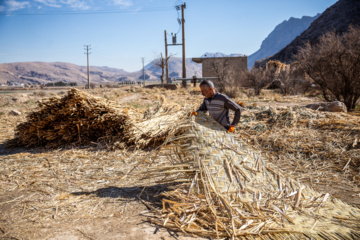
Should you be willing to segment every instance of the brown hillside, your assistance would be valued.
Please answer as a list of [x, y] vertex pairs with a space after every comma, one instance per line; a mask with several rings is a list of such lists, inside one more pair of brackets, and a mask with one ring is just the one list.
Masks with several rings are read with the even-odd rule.
[[260, 60], [254, 63], [256, 67], [263, 66], [270, 60], [278, 60], [282, 62], [289, 63], [293, 61], [293, 56], [297, 53], [299, 49], [303, 47], [305, 42], [309, 41], [312, 45], [313, 44], [317, 43], [319, 38], [324, 34], [331, 31], [335, 30], [337, 34], [341, 34], [347, 31], [347, 30], [350, 25], [359, 26], [360, 24], [360, 0], [340, 0], [325, 11], [312, 23], [308, 29], [304, 31], [301, 35], [297, 37], [288, 45], [279, 52], [269, 58]]
[[[9, 84], [14, 85], [15, 83], [32, 85], [63, 81], [61, 82], [75, 82], [79, 84], [83, 84], [87, 83], [87, 66], [79, 66], [71, 63], [57, 62], [50, 63], [46, 62], [19, 62], [17, 63], [8, 63], [0, 64], [0, 84]], [[134, 72], [128, 72], [121, 69], [106, 67], [90, 66], [90, 76], [91, 82], [100, 84], [113, 83], [124, 81], [142, 81], [143, 77], [142, 69]], [[182, 59], [173, 57], [169, 62], [169, 67], [170, 77], [177, 77], [182, 76]], [[155, 60], [154, 60], [145, 66], [145, 72], [149, 77], [150, 80], [160, 80], [161, 70], [160, 68], [155, 66]], [[194, 75], [201, 76], [201, 64], [198, 64], [192, 61], [188, 57], [186, 65], [187, 71], [187, 76], [192, 76]]]
[[[56, 62], [52, 63], [42, 62], [21, 62], [19, 63], [10, 63], [0, 64], [0, 83], [5, 84], [8, 82], [15, 82], [27, 84], [38, 84], [61, 81], [68, 82], [76, 82], [79, 84], [87, 82], [87, 68], [84, 66], [80, 66], [70, 63]], [[93, 82], [111, 82], [116, 81], [118, 76], [121, 75], [127, 74], [127, 72], [123, 70], [104, 67], [91, 67], [90, 72], [90, 77]]]

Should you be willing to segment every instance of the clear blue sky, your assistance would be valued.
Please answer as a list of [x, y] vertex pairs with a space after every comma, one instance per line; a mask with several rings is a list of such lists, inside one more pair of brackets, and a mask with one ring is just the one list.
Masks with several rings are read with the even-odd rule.
[[[178, 42], [181, 42], [181, 30], [177, 20], [181, 15], [181, 11], [177, 11], [174, 6], [182, 4], [180, 0], [0, 0], [0, 63], [31, 61], [53, 62], [57, 61], [74, 63], [82, 66], [86, 65], [86, 56], [84, 52], [84, 45], [91, 45], [90, 66], [105, 66], [121, 68], [127, 71], [136, 71], [142, 68], [141, 58], [145, 57], [146, 64], [164, 52], [164, 29], [169, 33], [168, 40], [170, 44], [170, 32], [178, 33]], [[186, 57], [198, 57], [207, 52], [221, 52], [227, 54], [236, 53], [250, 55], [260, 48], [261, 43], [278, 24], [291, 17], [314, 16], [334, 4], [337, 0], [221, 0], [190, 0], [186, 1], [185, 17]], [[181, 57], [181, 46], [169, 47], [169, 52]]]

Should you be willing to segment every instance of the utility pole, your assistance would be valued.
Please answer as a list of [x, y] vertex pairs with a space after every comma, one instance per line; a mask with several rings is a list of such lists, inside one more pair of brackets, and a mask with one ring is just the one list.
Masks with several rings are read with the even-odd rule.
[[86, 46], [86, 53], [84, 54], [87, 54], [87, 71], [88, 85], [88, 89], [90, 89], [90, 84], [89, 69], [89, 54], [92, 54], [88, 52], [92, 49], [88, 47], [91, 47], [91, 45], [84, 45], [85, 48]]
[[145, 88], [145, 74], [144, 63], [144, 59], [146, 58], [142, 57], [143, 71], [143, 85]]
[[[182, 21], [181, 19], [182, 25], [182, 58], [182, 72], [183, 78], [186, 78], [186, 68], [185, 61], [186, 63], [185, 54], [185, 23], [184, 14], [184, 10], [186, 7], [186, 3], [185, 3], [181, 5], [182, 15]], [[183, 80], [182, 84], [184, 85], [182, 86], [186, 88], [186, 80]]]
[[167, 34], [166, 30], [164, 30], [165, 42], [165, 59], [166, 63], [165, 61], [166, 67], [166, 83], [169, 83], [169, 71], [168, 58], [168, 54], [167, 45], [168, 47], [167, 40]]
[[185, 27], [184, 10], [186, 7], [186, 3], [183, 3], [185, 4], [175, 6], [176, 10], [179, 11], [181, 7], [182, 15], [182, 19], [178, 19], [179, 24], [182, 24], [182, 42], [181, 44], [177, 44], [176, 41], [176, 33], [172, 38], [172, 44], [167, 44], [167, 40], [166, 29], [165, 32], [165, 49], [166, 67], [166, 77], [168, 80], [169, 76], [168, 71], [169, 69], [168, 64], [167, 51], [167, 47], [170, 46], [182, 45], [182, 76], [183, 80], [182, 81], [182, 85], [185, 89], [186, 87], [186, 65], [185, 46]]

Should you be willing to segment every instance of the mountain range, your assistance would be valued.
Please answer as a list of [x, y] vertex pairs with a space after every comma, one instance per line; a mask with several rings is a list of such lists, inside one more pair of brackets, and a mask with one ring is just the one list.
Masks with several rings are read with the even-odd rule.
[[306, 42], [308, 42], [313, 45], [317, 43], [322, 35], [326, 33], [331, 31], [335, 31], [337, 35], [340, 35], [348, 30], [349, 25], [360, 26], [360, 0], [339, 0], [334, 4], [324, 11], [318, 18], [314, 20], [308, 28], [298, 36], [289, 44], [277, 53], [265, 59], [257, 61], [254, 66], [264, 66], [268, 60], [278, 60], [287, 63], [291, 63], [295, 54], [303, 47]]
[[[16, 85], [21, 84], [30, 84], [28, 85], [39, 84], [53, 83], [61, 81], [69, 83], [74, 81], [78, 84], [83, 84], [87, 83], [87, 66], [79, 66], [71, 63], [57, 62], [52, 63], [42, 62], [20, 62], [18, 63], [8, 63], [0, 64], [0, 84]], [[143, 71], [130, 72], [120, 69], [105, 67], [90, 66], [90, 82], [102, 84], [126, 81], [142, 81], [143, 77]], [[161, 69], [154, 64], [158, 60], [154, 60], [146, 65], [145, 68], [146, 80], [159, 80], [161, 73]], [[169, 69], [170, 77], [178, 77], [182, 75], [182, 59], [173, 57], [169, 61]], [[186, 59], [187, 76], [192, 76], [194, 75], [201, 76], [201, 64], [194, 63], [190, 58]]]
[[274, 30], [264, 39], [259, 50], [252, 54], [248, 56], [248, 68], [251, 69], [254, 64], [256, 60], [262, 59], [273, 55], [278, 52], [294, 40], [298, 36], [304, 31], [308, 28], [313, 21], [321, 15], [317, 14], [315, 17], [304, 16], [301, 18], [296, 18], [292, 17], [288, 20], [286, 20], [276, 26]]

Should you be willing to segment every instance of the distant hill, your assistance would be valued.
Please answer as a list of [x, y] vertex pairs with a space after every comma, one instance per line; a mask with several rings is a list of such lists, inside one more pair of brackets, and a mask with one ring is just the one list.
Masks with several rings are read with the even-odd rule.
[[[34, 84], [42, 84], [61, 81], [69, 83], [70, 82], [75, 82], [79, 84], [86, 83], [87, 81], [87, 68], [84, 66], [80, 66], [70, 63], [56, 62], [52, 63], [42, 62], [21, 62], [17, 63], [8, 63], [0, 64], [0, 84], [13, 83], [21, 83], [33, 85]], [[127, 72], [121, 69], [116, 69], [105, 67], [96, 67], [90, 66], [90, 77], [92, 81], [97, 83], [102, 82], [115, 82], [119, 76], [128, 74]]]
[[308, 28], [313, 21], [321, 15], [319, 14], [313, 17], [305, 16], [304, 15], [301, 19], [292, 17], [288, 20], [286, 20], [276, 26], [275, 28], [263, 41], [259, 50], [252, 54], [248, 56], [248, 67], [250, 70], [256, 61], [273, 55], [278, 52], [285, 47], [298, 36], [304, 31]]
[[[79, 66], [74, 64], [61, 62], [48, 63], [46, 62], [20, 62], [18, 63], [8, 63], [0, 64], [0, 84], [28, 84], [32, 85], [37, 84], [43, 84], [62, 81], [67, 83], [74, 82], [78, 84], [83, 84], [87, 83], [87, 66]], [[143, 79], [143, 75], [142, 70], [134, 72], [130, 72], [120, 69], [105, 67], [90, 66], [90, 76], [91, 82], [104, 84], [122, 81], [137, 81]], [[170, 58], [169, 67], [170, 76], [173, 77], [182, 76], [182, 58]], [[154, 65], [155, 60], [145, 66], [146, 72], [147, 80], [159, 80], [159, 76], [161, 75], [161, 69]], [[201, 76], [201, 64], [194, 63], [190, 58], [186, 59], [187, 76], [192, 76], [194, 75]]]
[[[169, 76], [172, 77], [182, 77], [182, 58], [172, 57], [169, 60]], [[198, 77], [202, 77], [202, 65], [194, 62], [190, 58], [186, 58], [186, 75], [187, 77], [191, 77], [195, 75]], [[161, 68], [160, 68], [156, 66], [155, 65], [156, 60], [153, 60], [152, 62], [147, 65], [146, 65], [145, 69], [150, 72], [154, 75], [159, 77], [161, 74]]]
[[278, 60], [282, 62], [289, 63], [293, 61], [293, 56], [297, 53], [299, 49], [303, 47], [305, 42], [309, 41], [311, 45], [318, 42], [319, 38], [324, 34], [331, 31], [335, 30], [336, 34], [342, 34], [348, 30], [349, 25], [360, 26], [360, 0], [340, 0], [327, 9], [315, 20], [312, 23], [301, 35], [297, 37], [288, 45], [280, 51], [274, 55], [266, 59], [257, 61], [255, 64], [257, 66], [264, 66], [268, 60]]

